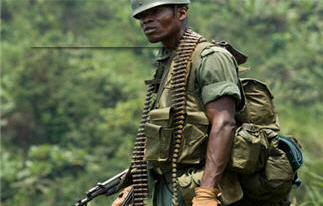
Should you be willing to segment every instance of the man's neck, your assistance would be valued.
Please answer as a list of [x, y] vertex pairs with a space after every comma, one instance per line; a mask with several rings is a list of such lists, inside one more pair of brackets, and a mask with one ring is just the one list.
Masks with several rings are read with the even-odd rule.
[[183, 27], [179, 30], [180, 31], [175, 34], [177, 35], [174, 35], [168, 39], [162, 42], [163, 46], [167, 49], [172, 50], [176, 49], [179, 44], [179, 43], [187, 28], [188, 27]]

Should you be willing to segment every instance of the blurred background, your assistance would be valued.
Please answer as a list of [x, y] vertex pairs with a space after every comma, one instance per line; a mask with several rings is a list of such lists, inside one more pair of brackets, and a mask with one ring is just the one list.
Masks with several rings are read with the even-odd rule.
[[[152, 78], [156, 49], [148, 48], [88, 48], [78, 49], [74, 47], [155, 47], [160, 45], [149, 45], [140, 29], [139, 24], [131, 16], [131, 8], [128, 0], [95, 0], [91, 1], [79, 0], [2, 0], [1, 5], [1, 173], [1, 206], [62, 206], [73, 205], [77, 199], [84, 198], [84, 192], [98, 181], [103, 181], [127, 168], [130, 161], [132, 147], [139, 123], [145, 89], [144, 80]], [[291, 0], [287, 1], [269, 0], [192, 0], [189, 17], [191, 27], [209, 39], [226, 40], [249, 56], [249, 60], [246, 66], [252, 68], [242, 77], [256, 77], [269, 85], [275, 97], [275, 103], [279, 114], [282, 134], [295, 136], [303, 144], [305, 165], [298, 171], [304, 185], [292, 191], [292, 202], [294, 206], [323, 205], [323, 56], [323, 0]], [[94, 206], [109, 205], [110, 198], [100, 197], [90, 205]], [[55, 47], [60, 46], [73, 48], [34, 48], [32, 47]]]

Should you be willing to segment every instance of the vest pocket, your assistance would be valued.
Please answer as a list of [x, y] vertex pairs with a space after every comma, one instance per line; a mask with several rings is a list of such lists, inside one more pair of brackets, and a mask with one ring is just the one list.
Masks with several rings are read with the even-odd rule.
[[[243, 192], [236, 173], [226, 170], [224, 173], [222, 178], [218, 186], [218, 188], [222, 194], [220, 198], [221, 202], [221, 205], [229, 205], [242, 199], [243, 195]], [[204, 167], [203, 169], [190, 168], [185, 173], [178, 177], [179, 188], [185, 202], [187, 206], [192, 205], [192, 200], [195, 195], [194, 189], [200, 186], [204, 171]]]
[[184, 200], [187, 206], [191, 206], [192, 204], [192, 200], [195, 195], [194, 189], [200, 186], [200, 181], [202, 178], [203, 174], [203, 170], [201, 169], [197, 169], [191, 168], [193, 169], [190, 169], [179, 177], [178, 178], [179, 189]]
[[156, 109], [152, 110], [149, 114], [150, 122], [145, 124], [144, 132], [146, 137], [146, 143], [145, 148], [144, 159], [148, 161], [155, 161], [164, 162], [169, 160], [173, 129], [168, 126], [171, 124], [171, 107], [166, 107], [168, 108]]
[[206, 140], [208, 136], [208, 128], [209, 122], [204, 112], [187, 112], [187, 122], [184, 128], [182, 141], [181, 148], [181, 153], [178, 160], [179, 163], [188, 164], [198, 164], [205, 159], [206, 149]]
[[146, 123], [145, 126], [146, 144], [145, 148], [144, 157], [145, 160], [156, 161], [167, 161], [169, 158], [169, 153], [171, 145], [172, 133], [172, 129], [149, 123]]
[[169, 153], [171, 144], [172, 134], [172, 129], [149, 123], [146, 123], [145, 125], [146, 145], [144, 154], [144, 158], [145, 160], [156, 161], [167, 161], [169, 158]]
[[208, 136], [204, 133], [197, 127], [191, 124], [186, 124], [184, 128], [183, 137], [181, 147], [181, 152], [179, 157], [178, 160], [179, 163], [188, 164], [198, 164], [200, 163], [202, 159], [202, 155], [207, 151], [201, 151], [201, 145], [204, 139]]
[[155, 109], [150, 111], [149, 114], [150, 119], [150, 123], [158, 125], [165, 127], [170, 127], [172, 123], [172, 117], [171, 113], [172, 111], [171, 107], [165, 107], [167, 108]]
[[146, 144], [144, 154], [144, 159], [147, 160], [157, 160], [159, 157], [159, 144], [157, 144], [157, 141], [159, 141], [159, 137], [161, 126], [156, 125], [148, 123], [145, 124], [145, 128]]

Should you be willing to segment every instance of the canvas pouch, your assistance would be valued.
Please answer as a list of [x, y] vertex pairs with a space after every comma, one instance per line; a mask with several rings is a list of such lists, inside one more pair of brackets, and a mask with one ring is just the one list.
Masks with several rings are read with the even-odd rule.
[[237, 129], [233, 141], [230, 163], [230, 169], [239, 173], [246, 174], [251, 174], [259, 171], [264, 168], [266, 160], [268, 156], [267, 151], [268, 147], [268, 143], [266, 135], [263, 132], [259, 127], [253, 124], [245, 123]]
[[[229, 205], [242, 199], [243, 193], [241, 186], [238, 179], [237, 173], [227, 170], [223, 174], [221, 181], [218, 186], [218, 188], [221, 194], [218, 199], [221, 201], [221, 205]], [[200, 186], [201, 180], [203, 176], [204, 170], [202, 169], [189, 169], [187, 172], [178, 177], [178, 181], [181, 193], [185, 202], [186, 206], [192, 206], [192, 200], [195, 195], [194, 189]]]
[[[277, 132], [275, 137], [271, 139], [269, 149], [269, 156], [266, 162], [264, 169], [254, 174], [245, 175], [241, 175], [240, 178], [241, 184], [246, 195], [256, 200], [269, 200], [274, 198], [276, 200], [283, 200], [287, 197], [291, 190], [293, 181], [295, 174], [285, 152], [278, 148], [279, 141]], [[272, 134], [276, 132], [271, 131]], [[268, 130], [265, 132], [269, 132]]]

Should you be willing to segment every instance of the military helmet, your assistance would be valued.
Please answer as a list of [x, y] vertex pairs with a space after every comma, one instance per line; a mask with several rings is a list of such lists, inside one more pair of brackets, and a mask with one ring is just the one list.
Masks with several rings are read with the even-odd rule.
[[148, 9], [162, 5], [171, 4], [189, 4], [190, 2], [190, 0], [131, 0], [131, 2], [133, 13], [133, 17], [134, 17], [141, 12], [142, 12]]

